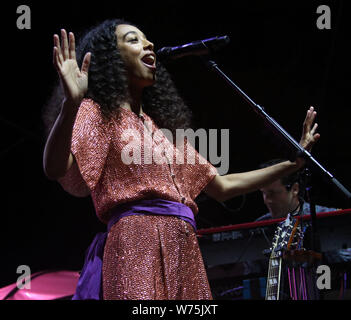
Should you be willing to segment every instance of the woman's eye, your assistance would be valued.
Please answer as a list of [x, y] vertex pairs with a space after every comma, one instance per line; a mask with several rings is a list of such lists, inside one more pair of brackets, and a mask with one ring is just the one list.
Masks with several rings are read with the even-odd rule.
[[128, 41], [131, 42], [138, 42], [138, 38], [132, 38]]

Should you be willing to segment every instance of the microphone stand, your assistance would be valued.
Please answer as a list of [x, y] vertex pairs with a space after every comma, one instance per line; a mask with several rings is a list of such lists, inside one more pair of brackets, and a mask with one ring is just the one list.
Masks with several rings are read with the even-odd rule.
[[[316, 283], [316, 279], [314, 277], [316, 268], [322, 263], [323, 257], [321, 251], [321, 247], [320, 238], [318, 230], [318, 226], [316, 218], [316, 204], [314, 200], [313, 192], [313, 188], [311, 180], [312, 175], [310, 169], [307, 167], [301, 172], [300, 179], [301, 186], [304, 190], [304, 192], [310, 207], [311, 224], [310, 237], [310, 243], [309, 243], [311, 250], [307, 250], [307, 267], [312, 267], [314, 271], [310, 275], [312, 278], [312, 282]], [[311, 300], [324, 300], [324, 293], [319, 291], [314, 285], [311, 291]], [[302, 225], [302, 215], [301, 217], [301, 227]]]
[[[312, 175], [310, 170], [307, 166], [300, 174], [300, 187], [304, 189], [304, 193], [307, 200], [309, 204], [310, 209], [311, 223], [311, 230], [310, 247], [312, 251], [316, 251], [317, 253], [321, 251], [320, 236], [319, 238], [318, 227], [316, 217], [316, 204], [314, 200], [312, 183], [311, 180]], [[302, 219], [301, 222], [302, 224]]]
[[311, 180], [312, 175], [308, 167], [302, 171], [301, 178], [306, 182], [304, 183], [305, 189], [305, 194], [310, 207], [311, 221], [311, 243], [310, 243], [312, 250], [317, 250], [315, 251], [320, 252], [321, 247], [320, 244], [320, 240], [319, 235], [317, 230], [316, 215], [316, 204], [314, 200], [313, 193], [313, 189], [312, 185]]
[[[215, 72], [224, 80], [237, 92], [244, 98], [253, 109], [273, 131], [277, 136], [283, 139], [295, 152], [296, 157], [303, 157], [306, 161], [306, 165], [311, 168], [315, 168], [328, 182], [333, 184], [348, 200], [351, 200], [351, 193], [329, 172], [306, 150], [293, 138], [271, 117], [267, 114], [263, 107], [256, 103], [242, 90], [220, 69], [215, 61], [208, 59], [208, 57], [201, 57], [203, 61], [210, 71]], [[311, 205], [311, 215], [312, 229], [314, 234], [316, 229], [315, 223], [316, 219], [316, 212], [314, 202]], [[313, 251], [317, 245], [316, 241], [317, 237], [315, 233], [312, 238]]]

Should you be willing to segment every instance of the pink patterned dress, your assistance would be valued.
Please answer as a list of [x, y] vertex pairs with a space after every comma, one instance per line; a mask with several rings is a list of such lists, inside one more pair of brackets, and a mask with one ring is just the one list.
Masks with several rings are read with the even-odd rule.
[[[137, 200], [158, 198], [185, 204], [197, 215], [198, 208], [194, 200], [202, 190], [218, 173], [215, 167], [201, 156], [186, 139], [173, 144], [146, 113], [140, 116], [129, 110], [120, 108], [112, 118], [108, 120], [103, 117], [99, 105], [90, 99], [84, 99], [78, 111], [73, 129], [71, 150], [76, 160], [64, 177], [60, 178], [59, 182], [66, 191], [78, 197], [91, 196], [93, 201], [97, 217], [105, 224], [109, 222], [112, 209], [120, 204]], [[104, 299], [211, 299], [212, 297], [195, 231], [189, 223], [174, 216], [150, 215], [133, 215], [122, 218], [109, 231], [104, 250], [102, 279]]]

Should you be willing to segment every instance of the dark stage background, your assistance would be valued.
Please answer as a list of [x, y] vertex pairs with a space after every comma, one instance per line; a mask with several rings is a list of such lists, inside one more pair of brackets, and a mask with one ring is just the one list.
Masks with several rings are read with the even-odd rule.
[[[41, 109], [49, 95], [56, 76], [52, 63], [52, 35], [62, 28], [78, 33], [105, 18], [121, 17], [138, 24], [158, 49], [164, 46], [177, 45], [218, 35], [228, 35], [232, 42], [214, 57], [216, 62], [253, 100], [259, 104], [298, 141], [307, 108], [312, 104], [317, 110], [321, 140], [313, 149], [313, 156], [350, 190], [351, 186], [351, 174], [349, 168], [351, 161], [350, 142], [350, 84], [348, 68], [350, 67], [348, 47], [349, 35], [346, 31], [350, 13], [345, 6], [345, 1], [226, 1], [194, 2], [165, 1], [160, 4], [147, 1], [105, 1], [85, 2], [81, 1], [35, 2], [24, 1], [11, 4], [2, 11], [2, 106], [0, 110], [1, 135], [0, 156], [2, 169], [1, 252], [0, 287], [15, 282], [18, 276], [15, 271], [19, 265], [29, 265], [32, 273], [48, 269], [80, 270], [86, 249], [97, 231], [103, 231], [105, 226], [96, 218], [91, 198], [75, 198], [64, 192], [58, 184], [45, 178], [42, 167], [42, 155], [44, 144], [41, 120]], [[245, 101], [214, 74], [210, 73], [197, 57], [188, 57], [172, 62], [167, 65], [183, 97], [193, 110], [197, 128], [230, 128], [230, 173], [253, 170], [262, 162], [273, 158], [286, 156], [287, 152]], [[198, 228], [204, 228], [252, 221], [266, 212], [260, 193], [257, 192], [225, 202], [226, 206], [237, 212], [231, 212], [218, 202], [204, 196], [199, 197]], [[322, 205], [340, 208], [351, 207], [337, 191], [316, 172], [313, 177], [316, 201]], [[21, 4], [30, 5], [32, 25], [30, 30], [18, 30], [16, 8]], [[329, 4], [331, 11], [331, 30], [319, 30], [316, 25], [318, 5]]]

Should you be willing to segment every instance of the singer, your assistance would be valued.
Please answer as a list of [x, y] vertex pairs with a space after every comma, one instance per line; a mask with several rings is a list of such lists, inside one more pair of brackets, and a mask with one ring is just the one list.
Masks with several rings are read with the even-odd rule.
[[[44, 171], [49, 179], [58, 181], [67, 192], [78, 197], [92, 196], [97, 217], [107, 225], [107, 232], [98, 234], [89, 248], [73, 299], [213, 299], [196, 236], [196, 226], [194, 216], [199, 212], [194, 200], [201, 191], [220, 201], [258, 189], [285, 175], [297, 170], [304, 165], [304, 160], [299, 158], [294, 162], [287, 161], [270, 167], [249, 172], [220, 176], [212, 163], [200, 161], [201, 157], [184, 137], [183, 147], [196, 155], [195, 163], [176, 164], [176, 162], [161, 164], [124, 164], [121, 160], [121, 151], [127, 142], [120, 139], [125, 129], [137, 130], [142, 137], [146, 125], [150, 135], [156, 134], [158, 128], [168, 128], [173, 132], [178, 128], [189, 128], [191, 124], [191, 112], [179, 95], [166, 70], [157, 60], [153, 45], [138, 27], [128, 22], [117, 20], [108, 20], [89, 30], [81, 38], [76, 48], [74, 34], [61, 29], [61, 36], [54, 34], [53, 62], [59, 77], [59, 83], [47, 103], [43, 117], [48, 132], [43, 157]], [[311, 107], [307, 112], [300, 144], [309, 151], [319, 137], [313, 124], [316, 113]], [[165, 136], [163, 144], [178, 152], [178, 146], [171, 144]], [[158, 148], [153, 139], [149, 139], [152, 148]]]

